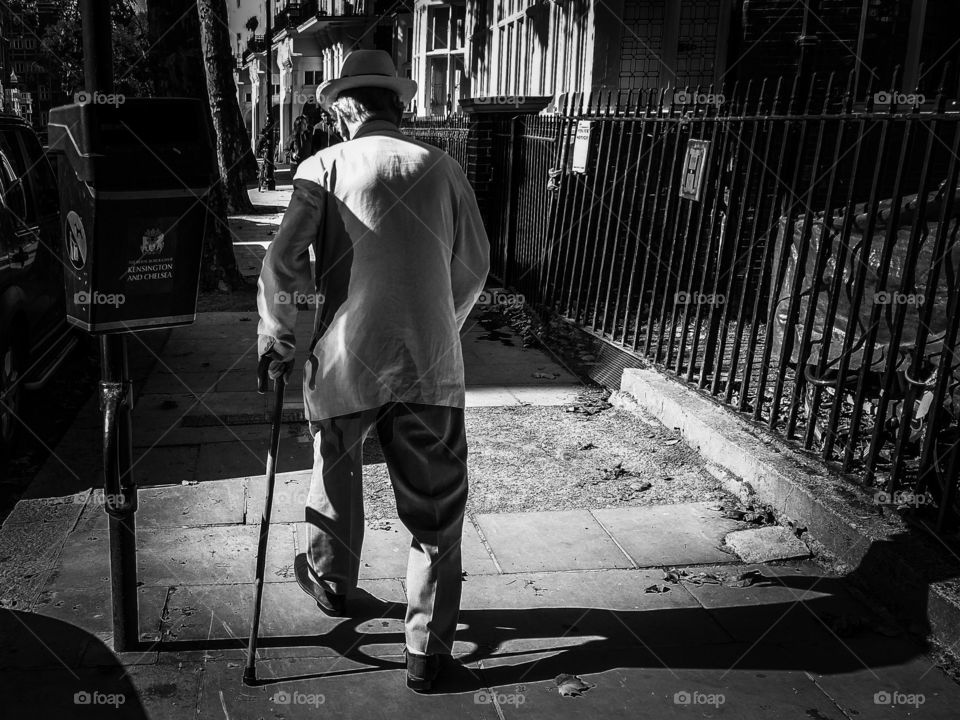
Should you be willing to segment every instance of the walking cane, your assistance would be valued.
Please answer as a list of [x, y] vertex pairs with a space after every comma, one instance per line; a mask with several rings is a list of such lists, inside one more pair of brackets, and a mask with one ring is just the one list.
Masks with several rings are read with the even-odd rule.
[[[279, 448], [285, 381], [282, 375], [275, 380], [274, 386], [275, 398], [272, 420], [271, 436], [266, 468], [266, 490], [261, 519], [256, 562], [254, 603], [252, 622], [248, 647], [246, 664], [243, 675], [243, 683], [248, 686], [256, 684], [256, 655], [265, 571], [266, 553], [276, 471], [276, 461]], [[268, 382], [268, 370], [271, 360], [267, 357], [262, 357], [258, 367], [258, 393], [265, 394]]]

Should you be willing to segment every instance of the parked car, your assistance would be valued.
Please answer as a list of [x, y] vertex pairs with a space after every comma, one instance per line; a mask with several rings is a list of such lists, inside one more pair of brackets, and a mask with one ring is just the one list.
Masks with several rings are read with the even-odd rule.
[[58, 192], [55, 175], [35, 132], [20, 117], [0, 114], [0, 453], [9, 448], [17, 436], [24, 391], [39, 387], [49, 379], [79, 341], [79, 337], [66, 323]]

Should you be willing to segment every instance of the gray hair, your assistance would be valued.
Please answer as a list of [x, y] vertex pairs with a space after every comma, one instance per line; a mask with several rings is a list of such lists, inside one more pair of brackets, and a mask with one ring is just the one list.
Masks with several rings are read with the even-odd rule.
[[362, 123], [372, 120], [386, 120], [398, 124], [402, 117], [403, 107], [397, 94], [393, 91], [385, 88], [373, 87], [359, 87], [342, 91], [333, 103], [332, 107], [342, 119], [349, 123]]

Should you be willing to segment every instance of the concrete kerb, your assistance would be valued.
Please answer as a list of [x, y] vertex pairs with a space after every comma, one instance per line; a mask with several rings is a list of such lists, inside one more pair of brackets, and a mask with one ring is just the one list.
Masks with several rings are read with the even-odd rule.
[[809, 546], [862, 588], [870, 598], [881, 602], [909, 630], [948, 648], [960, 648], [960, 595], [948, 585], [957, 576], [937, 570], [943, 566], [930, 558], [942, 557], [945, 551], [932, 540], [911, 532], [901, 518], [890, 512], [883, 517], [864, 494], [837, 481], [837, 475], [818, 459], [803, 454], [676, 381], [648, 368], [625, 368], [620, 390], [608, 400], [616, 407], [656, 417], [665, 426], [677, 429], [688, 444], [702, 455], [727, 491], [745, 500], [770, 506], [783, 523], [793, 526]]

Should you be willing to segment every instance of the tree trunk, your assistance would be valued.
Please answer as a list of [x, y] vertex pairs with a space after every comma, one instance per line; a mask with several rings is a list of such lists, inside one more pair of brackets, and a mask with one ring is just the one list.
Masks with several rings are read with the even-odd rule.
[[[157, 96], [198, 98], [209, 104], [203, 57], [201, 53], [201, 35], [196, 0], [148, 0], [148, 28], [151, 63], [156, 72], [155, 87]], [[200, 283], [201, 289], [226, 291], [243, 286], [244, 282], [237, 266], [233, 248], [233, 237], [229, 229], [227, 203], [223, 182], [218, 182], [212, 189], [205, 201], [209, 214], [205, 236]], [[214, 135], [213, 114], [207, 114], [209, 132]], [[216, 162], [212, 154], [209, 161]]]
[[228, 32], [226, 0], [197, 0], [206, 83], [217, 146], [217, 158], [221, 177], [224, 181], [229, 213], [253, 212], [253, 207], [247, 191], [247, 181], [253, 182], [256, 177], [256, 163], [246, 133], [236, 94], [236, 87], [233, 75], [234, 62]]

